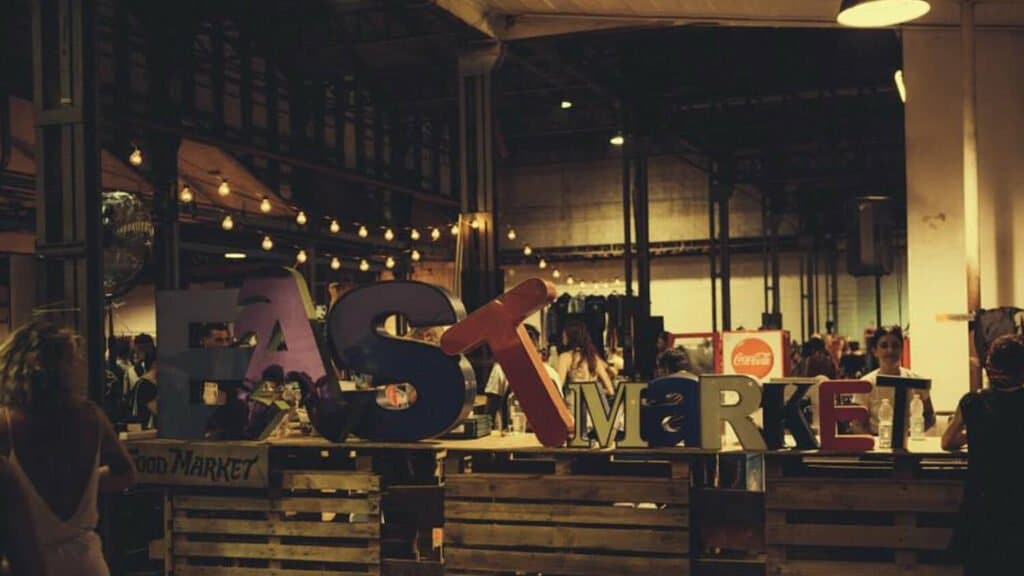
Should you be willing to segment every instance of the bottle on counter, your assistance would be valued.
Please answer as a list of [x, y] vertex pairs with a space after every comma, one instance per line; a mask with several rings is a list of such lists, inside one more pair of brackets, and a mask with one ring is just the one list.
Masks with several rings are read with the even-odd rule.
[[878, 418], [879, 422], [878, 427], [878, 448], [888, 449], [892, 447], [892, 435], [894, 411], [892, 406], [887, 398], [882, 398], [878, 411]]
[[923, 402], [919, 393], [915, 392], [912, 400], [910, 404], [910, 438], [913, 440], [923, 440], [925, 437], [924, 422], [924, 407]]

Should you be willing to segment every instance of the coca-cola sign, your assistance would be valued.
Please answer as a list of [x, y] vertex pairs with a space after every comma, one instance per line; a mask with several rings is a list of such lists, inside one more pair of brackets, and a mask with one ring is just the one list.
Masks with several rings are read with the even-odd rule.
[[749, 375], [759, 378], [764, 378], [769, 375], [774, 365], [774, 354], [770, 346], [764, 341], [758, 338], [746, 338], [739, 342], [733, 349], [731, 355], [731, 364], [733, 373]]

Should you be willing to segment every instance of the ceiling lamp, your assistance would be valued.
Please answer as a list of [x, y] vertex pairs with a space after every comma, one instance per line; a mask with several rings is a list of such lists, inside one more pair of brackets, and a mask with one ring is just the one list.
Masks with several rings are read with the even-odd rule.
[[297, 254], [296, 257], [296, 261], [300, 264], [304, 264], [307, 260], [307, 254], [304, 249], [300, 249]]
[[515, 229], [510, 227], [510, 228], [507, 234], [507, 238], [511, 241], [514, 241], [517, 237], [517, 235]]
[[268, 197], [264, 196], [261, 201], [259, 207], [260, 211], [265, 214], [270, 212], [272, 208], [271, 202]]
[[620, 146], [624, 145], [625, 140], [623, 135], [621, 133], [617, 133], [609, 139], [609, 143], [614, 146]]
[[308, 220], [306, 214], [300, 210], [296, 217], [296, 223], [301, 226], [304, 226]]
[[336, 219], [332, 219], [331, 223], [330, 224], [329, 229], [332, 234], [337, 234], [340, 230], [340, 225]]
[[262, 249], [266, 251], [272, 250], [274, 245], [271, 237], [268, 235], [263, 238], [261, 245]]
[[566, 110], [572, 108], [573, 104], [571, 101], [567, 100], [562, 100], [560, 103], [560, 108], [564, 110]]
[[420, 261], [421, 257], [421, 255], [419, 251], [415, 249], [414, 248], [411, 252], [411, 260], [415, 262], [416, 262]]
[[433, 241], [436, 241], [440, 239], [441, 235], [441, 231], [436, 227], [434, 227], [431, 232], [431, 237]]
[[418, 241], [421, 237], [420, 233], [416, 228], [412, 228], [410, 232], [410, 237], [412, 241]]
[[396, 263], [395, 262], [394, 258], [390, 256], [389, 255], [386, 259], [385, 264], [386, 268], [390, 269], [394, 268]]
[[342, 267], [341, 266], [340, 260], [336, 257], [332, 257], [332, 259], [330, 263], [330, 266], [332, 270], [338, 270]]
[[226, 231], [229, 231], [233, 229], [234, 225], [231, 215], [225, 215], [221, 223], [222, 229]]
[[179, 193], [179, 200], [183, 203], [191, 203], [194, 199], [194, 195], [189, 186], [185, 184]]
[[384, 236], [385, 240], [389, 242], [394, 240], [395, 235], [391, 228], [390, 227], [385, 230]]
[[528, 244], [526, 244], [523, 249], [523, 252], [524, 256], [529, 256], [533, 253], [531, 246]]
[[364, 272], [368, 271], [370, 267], [369, 262], [365, 259], [361, 259], [359, 266], [359, 270]]
[[222, 180], [218, 187], [217, 192], [219, 196], [224, 197], [230, 195], [231, 189], [229, 184], [226, 179], [222, 179]]
[[368, 234], [368, 231], [365, 226], [361, 225], [358, 231], [358, 236], [361, 238], [367, 238]]
[[143, 158], [141, 150], [137, 147], [132, 147], [134, 148], [129, 157], [129, 162], [132, 166], [137, 167], [141, 166], [143, 162]]
[[902, 24], [916, 19], [930, 12], [930, 3], [926, 0], [842, 0], [837, 19], [838, 23], [845, 26], [865, 28], [886, 27]]
[[452, 224], [450, 228], [450, 232], [452, 236], [458, 236], [459, 232], [459, 228], [457, 224]]
[[902, 103], [906, 103], [906, 89], [904, 79], [903, 71], [901, 69], [894, 72], [894, 80], [900, 99]]

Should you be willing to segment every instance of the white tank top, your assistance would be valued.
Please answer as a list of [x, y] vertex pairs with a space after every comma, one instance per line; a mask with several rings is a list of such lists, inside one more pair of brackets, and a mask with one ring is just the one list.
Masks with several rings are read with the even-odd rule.
[[10, 463], [26, 501], [28, 513], [31, 518], [40, 547], [46, 576], [109, 576], [109, 569], [104, 561], [101, 541], [95, 530], [98, 523], [97, 501], [99, 484], [99, 467], [101, 442], [99, 438], [92, 472], [75, 511], [67, 521], [62, 521], [39, 494], [18, 461], [9, 412], [6, 407], [4, 411], [10, 440]]

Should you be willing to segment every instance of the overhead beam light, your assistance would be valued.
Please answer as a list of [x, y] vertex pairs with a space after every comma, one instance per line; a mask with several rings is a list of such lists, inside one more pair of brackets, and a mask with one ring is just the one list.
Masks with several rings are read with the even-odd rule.
[[901, 69], [894, 72], [894, 80], [901, 102], [906, 103], [906, 97], [907, 97], [905, 84], [904, 79], [903, 71]]
[[876, 28], [893, 26], [905, 23], [921, 17], [928, 13], [931, 7], [927, 0], [842, 0], [837, 18], [838, 23], [845, 26], [863, 28]]
[[609, 139], [609, 143], [614, 146], [620, 146], [624, 145], [625, 140], [623, 134], [615, 134]]
[[237, 252], [228, 252], [224, 254], [224, 259], [237, 260], [242, 260], [247, 258], [247, 255], [245, 253]]

